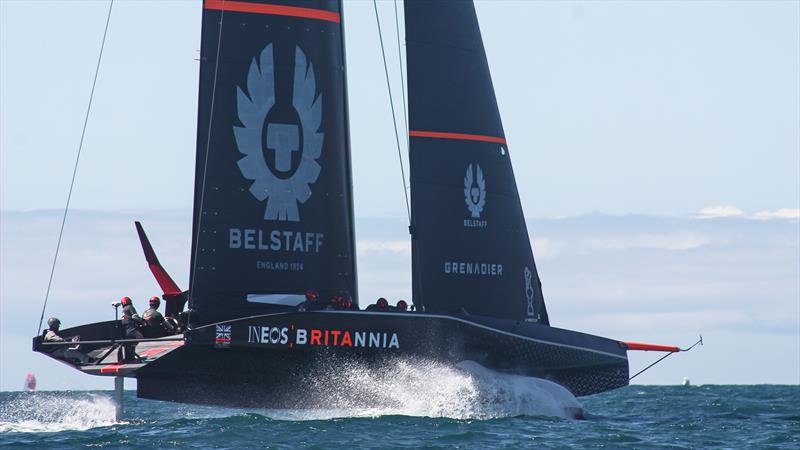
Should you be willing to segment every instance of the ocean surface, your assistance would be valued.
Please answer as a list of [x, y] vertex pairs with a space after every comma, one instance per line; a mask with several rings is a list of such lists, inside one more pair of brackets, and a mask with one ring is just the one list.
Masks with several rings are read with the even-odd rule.
[[[401, 370], [395, 382], [382, 381], [374, 388], [383, 391], [383, 403], [372, 408], [348, 407], [339, 400], [336, 408], [317, 410], [238, 409], [177, 404], [137, 399], [133, 391], [126, 391], [124, 418], [115, 422], [111, 391], [13, 392], [0, 392], [0, 447], [19, 448], [348, 448], [732, 448], [800, 449], [800, 386], [757, 385], [753, 386], [633, 386], [577, 400], [559, 387], [543, 381], [471, 369], [427, 368]], [[569, 411], [578, 405], [584, 409], [585, 420], [573, 420]], [[348, 398], [338, 391], [331, 397]]]

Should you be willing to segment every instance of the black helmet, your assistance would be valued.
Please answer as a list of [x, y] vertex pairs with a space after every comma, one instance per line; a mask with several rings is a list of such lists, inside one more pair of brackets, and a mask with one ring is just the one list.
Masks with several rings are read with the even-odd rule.
[[48, 326], [51, 330], [60, 327], [60, 321], [58, 318], [52, 317], [48, 319]]

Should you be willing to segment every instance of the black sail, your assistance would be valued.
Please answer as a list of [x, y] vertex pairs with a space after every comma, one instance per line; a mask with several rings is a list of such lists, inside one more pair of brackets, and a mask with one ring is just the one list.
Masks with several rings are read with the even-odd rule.
[[411, 176], [414, 301], [428, 312], [469, 314], [549, 324], [538, 276], [473, 3], [462, 0], [405, 0]]
[[191, 302], [193, 321], [205, 323], [273, 310], [276, 305], [295, 305], [307, 289], [316, 289], [323, 298], [341, 293], [356, 300], [356, 283], [352, 197], [341, 13], [339, 1], [237, 1], [205, 0], [203, 12], [192, 257]]

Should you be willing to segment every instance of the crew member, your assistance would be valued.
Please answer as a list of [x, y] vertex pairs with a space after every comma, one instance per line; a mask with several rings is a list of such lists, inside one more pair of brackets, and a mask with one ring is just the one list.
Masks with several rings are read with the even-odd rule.
[[308, 290], [305, 294], [305, 298], [306, 300], [298, 305], [297, 310], [301, 312], [306, 311], [311, 311], [320, 310], [324, 308], [324, 307], [318, 299], [319, 295], [316, 290]]
[[337, 296], [332, 297], [331, 302], [334, 307], [334, 309], [339, 310], [348, 310], [352, 309], [353, 304], [349, 297], [340, 295], [335, 295]]
[[143, 329], [143, 334], [145, 334], [149, 337], [161, 337], [174, 334], [175, 330], [172, 324], [166, 321], [162, 314], [158, 310], [160, 303], [160, 299], [154, 295], [149, 301], [150, 308], [146, 310], [142, 317], [146, 325]]
[[[122, 312], [122, 325], [125, 335], [125, 339], [143, 339], [143, 334], [138, 330], [145, 325], [144, 321], [138, 314], [129, 297], [123, 297], [120, 302], [123, 307]], [[124, 351], [123, 362], [134, 362], [140, 358], [135, 352], [136, 343], [127, 343], [123, 345]]]
[[353, 308], [353, 303], [351, 299], [346, 296], [342, 298], [342, 305], [343, 309], [348, 310], [352, 310]]
[[[79, 363], [84, 364], [91, 362], [91, 358], [80, 351], [68, 348], [66, 345], [61, 345], [51, 352], [52, 355], [60, 359], [68, 360], [77, 360]], [[64, 342], [65, 340], [58, 334], [60, 326], [60, 319], [53, 317], [48, 319], [48, 330], [44, 336], [44, 342]]]
[[401, 299], [397, 303], [395, 309], [395, 311], [400, 312], [405, 312], [408, 310], [408, 306], [407, 302]]
[[382, 298], [379, 298], [375, 304], [370, 305], [365, 309], [368, 311], [389, 311], [391, 310], [389, 306], [388, 302], [385, 298], [381, 297]]

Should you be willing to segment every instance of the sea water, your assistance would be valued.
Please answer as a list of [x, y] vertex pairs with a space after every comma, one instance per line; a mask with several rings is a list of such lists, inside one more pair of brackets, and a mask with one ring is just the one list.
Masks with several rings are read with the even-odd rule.
[[[348, 381], [330, 388], [331, 408], [307, 410], [239, 409], [167, 403], [137, 399], [132, 391], [125, 393], [125, 415], [117, 422], [111, 392], [0, 392], [0, 446], [15, 448], [449, 448], [773, 448], [800, 449], [800, 386], [633, 386], [593, 396], [576, 399], [561, 387], [543, 380], [495, 373], [469, 361], [455, 367], [400, 361], [381, 373], [362, 367], [348, 367], [341, 378]], [[574, 420], [574, 410], [583, 408], [586, 420]], [[374, 404], [363, 407], [364, 395]]]

